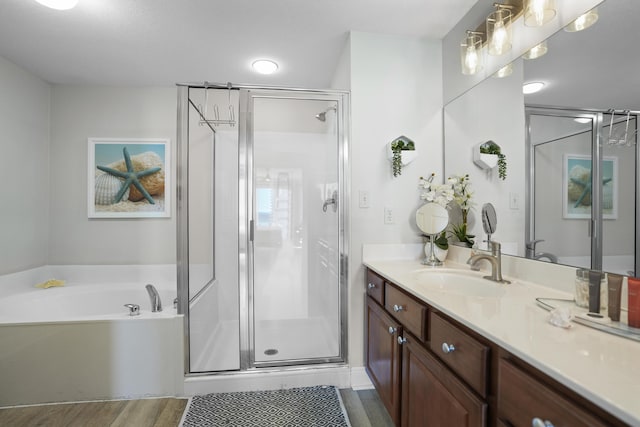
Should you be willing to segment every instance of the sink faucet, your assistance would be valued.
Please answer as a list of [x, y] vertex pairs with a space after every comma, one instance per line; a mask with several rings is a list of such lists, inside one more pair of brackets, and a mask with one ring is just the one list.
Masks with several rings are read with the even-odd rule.
[[548, 252], [536, 252], [536, 244], [545, 241], [540, 239], [536, 240], [530, 241], [526, 243], [526, 252], [525, 254], [526, 258], [537, 260], [544, 258], [546, 258], [552, 263], [557, 263], [558, 261], [555, 255]]
[[479, 253], [473, 253], [471, 257], [466, 262], [470, 265], [472, 270], [479, 270], [478, 263], [483, 260], [488, 261], [491, 265], [492, 271], [490, 276], [484, 276], [484, 278], [490, 280], [501, 283], [511, 283], [507, 280], [503, 279], [501, 271], [501, 243], [493, 241], [490, 242], [491, 254], [485, 252]]
[[151, 304], [152, 312], [158, 312], [162, 311], [162, 306], [160, 297], [158, 292], [156, 288], [151, 284], [147, 284], [146, 287], [147, 292], [148, 292]]

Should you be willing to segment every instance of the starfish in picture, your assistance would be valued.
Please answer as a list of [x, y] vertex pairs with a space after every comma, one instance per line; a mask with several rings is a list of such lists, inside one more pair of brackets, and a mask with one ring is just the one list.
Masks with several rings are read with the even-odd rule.
[[161, 170], [161, 167], [156, 167], [137, 172], [134, 170], [129, 153], [126, 147], [123, 147], [123, 154], [127, 172], [122, 172], [118, 170], [103, 166], [97, 166], [98, 169], [116, 177], [122, 178], [125, 180], [121, 188], [114, 198], [115, 202], [116, 203], [120, 202], [124, 194], [130, 185], [134, 185], [147, 200], [151, 204], [156, 204], [152, 197], [140, 182], [139, 179], [146, 176], [153, 174]]
[[[582, 180], [575, 178], [569, 178], [572, 182], [584, 188], [584, 189], [580, 196], [574, 204], [574, 208], [579, 207], [585, 197], [588, 195], [590, 196], [592, 192], [592, 170], [589, 171], [589, 176], [587, 180]], [[605, 178], [601, 181], [603, 181], [603, 186], [612, 181], [612, 178]]]

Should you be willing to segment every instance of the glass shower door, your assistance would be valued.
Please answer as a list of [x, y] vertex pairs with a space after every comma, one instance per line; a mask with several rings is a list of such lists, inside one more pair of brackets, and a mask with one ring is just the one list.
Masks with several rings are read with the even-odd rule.
[[591, 268], [592, 262], [592, 161], [592, 149], [594, 137], [595, 115], [570, 114], [565, 112], [560, 115], [554, 112], [528, 113], [528, 124], [531, 159], [533, 163], [532, 172], [532, 219], [527, 242], [527, 257], [547, 261], [556, 261], [563, 264], [587, 268]]
[[340, 172], [338, 110], [338, 100], [310, 94], [291, 94], [287, 95], [250, 92], [249, 105], [251, 124], [248, 131], [250, 143], [251, 199], [252, 258], [250, 280], [250, 343], [251, 363], [256, 366], [269, 366], [333, 361], [341, 356], [340, 299]]

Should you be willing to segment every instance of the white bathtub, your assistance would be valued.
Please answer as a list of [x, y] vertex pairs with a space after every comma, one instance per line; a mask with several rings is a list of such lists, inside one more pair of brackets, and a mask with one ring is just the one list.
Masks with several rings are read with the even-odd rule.
[[[176, 291], [174, 266], [49, 266], [0, 277], [0, 406], [55, 402], [181, 395], [183, 388], [183, 317], [176, 314], [173, 305]], [[150, 282], [159, 290], [164, 311], [151, 314], [149, 297], [144, 286]], [[54, 277], [68, 281], [63, 288], [35, 289], [35, 284]], [[128, 316], [127, 302], [140, 305], [141, 316]]]

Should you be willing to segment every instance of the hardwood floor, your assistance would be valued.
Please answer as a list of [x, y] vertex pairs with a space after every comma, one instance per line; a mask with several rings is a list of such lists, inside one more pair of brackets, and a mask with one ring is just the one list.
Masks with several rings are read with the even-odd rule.
[[[0, 409], [0, 427], [37, 427], [41, 426], [52, 427], [178, 427], [187, 403], [187, 399], [163, 398], [123, 401], [92, 402], [45, 405]], [[375, 390], [363, 390], [341, 389], [340, 393], [351, 423], [352, 427], [394, 427]]]
[[43, 405], [24, 407], [0, 409], [0, 427], [34, 427], [38, 426], [57, 427], [176, 427], [179, 423], [187, 403], [187, 399], [164, 398], [123, 401], [114, 401]]

